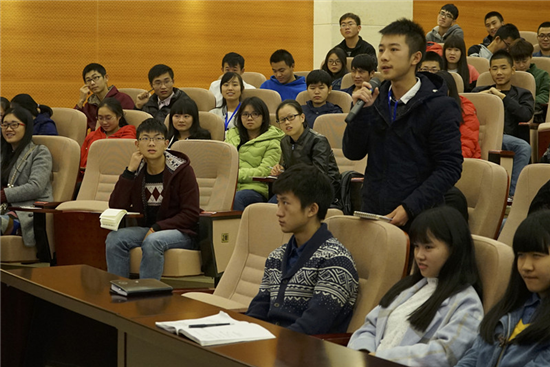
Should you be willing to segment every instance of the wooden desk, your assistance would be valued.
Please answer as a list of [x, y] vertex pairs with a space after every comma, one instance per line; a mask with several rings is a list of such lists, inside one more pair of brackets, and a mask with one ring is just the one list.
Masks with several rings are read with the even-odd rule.
[[226, 311], [235, 319], [253, 321], [267, 328], [275, 335], [276, 339], [212, 347], [203, 347], [183, 337], [174, 335], [156, 327], [155, 322], [201, 317], [217, 313], [219, 308], [176, 295], [161, 296], [124, 302], [120, 302], [109, 294], [110, 280], [121, 277], [84, 265], [45, 268], [21, 269], [2, 271], [2, 364], [8, 366], [32, 366], [54, 361], [82, 366], [125, 366], [129, 367], [152, 366], [209, 366], [260, 366], [264, 367], [283, 366], [317, 366], [396, 367], [400, 365], [261, 321], [230, 311]]

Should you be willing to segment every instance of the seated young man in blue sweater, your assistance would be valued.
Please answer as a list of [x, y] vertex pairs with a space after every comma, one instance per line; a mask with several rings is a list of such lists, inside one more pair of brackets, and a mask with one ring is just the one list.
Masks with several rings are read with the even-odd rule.
[[292, 55], [288, 51], [281, 49], [276, 51], [271, 55], [270, 60], [271, 65], [274, 75], [263, 83], [260, 88], [273, 90], [279, 93], [282, 100], [291, 99], [295, 99], [298, 94], [306, 89], [305, 77], [294, 75], [294, 70], [295, 62]]
[[306, 101], [306, 105], [301, 105], [306, 118], [307, 123], [311, 129], [312, 128], [317, 117], [321, 115], [335, 113], [341, 113], [343, 112], [340, 106], [327, 102], [327, 98], [332, 91], [331, 77], [325, 70], [312, 70], [306, 78], [307, 90], [310, 100]]
[[252, 301], [247, 312], [248, 315], [309, 335], [345, 332], [350, 322], [358, 290], [358, 276], [355, 264], [350, 253], [328, 230], [326, 224], [322, 223], [333, 197], [333, 190], [326, 175], [313, 166], [297, 164], [281, 174], [273, 186], [273, 192], [277, 195], [278, 205], [277, 215], [282, 231], [286, 233], [293, 233], [290, 241], [273, 251], [266, 260], [265, 270], [259, 292]]

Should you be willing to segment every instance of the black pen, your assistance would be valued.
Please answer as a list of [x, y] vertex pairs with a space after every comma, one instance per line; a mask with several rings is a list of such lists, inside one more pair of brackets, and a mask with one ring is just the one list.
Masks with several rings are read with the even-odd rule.
[[189, 328], [204, 328], [208, 327], [223, 326], [232, 325], [229, 323], [217, 323], [215, 324], [197, 324], [189, 325]]

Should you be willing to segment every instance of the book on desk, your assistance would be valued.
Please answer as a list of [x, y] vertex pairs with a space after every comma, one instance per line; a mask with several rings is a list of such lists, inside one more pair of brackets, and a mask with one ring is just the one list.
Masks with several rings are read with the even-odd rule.
[[136, 296], [142, 296], [152, 294], [171, 293], [173, 289], [170, 285], [164, 283], [156, 279], [129, 279], [127, 280], [114, 280], [110, 281], [111, 285], [111, 291], [120, 295], [129, 297]]

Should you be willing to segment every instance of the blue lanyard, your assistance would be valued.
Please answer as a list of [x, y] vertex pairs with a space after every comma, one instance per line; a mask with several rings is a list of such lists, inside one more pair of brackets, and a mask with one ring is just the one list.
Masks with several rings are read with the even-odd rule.
[[395, 106], [393, 114], [393, 118], [392, 119], [391, 113], [392, 108], [391, 107], [391, 98], [392, 100], [391, 92], [391, 88], [388, 92], [388, 105], [390, 113], [391, 122], [394, 122], [396, 119], [397, 111], [398, 101], [395, 102]]
[[229, 119], [228, 121], [227, 116], [228, 115], [226, 112], [225, 119], [225, 130], [229, 129], [228, 128], [228, 125], [229, 123], [233, 118], [235, 114], [238, 111], [241, 104], [240, 102], [239, 104]]

